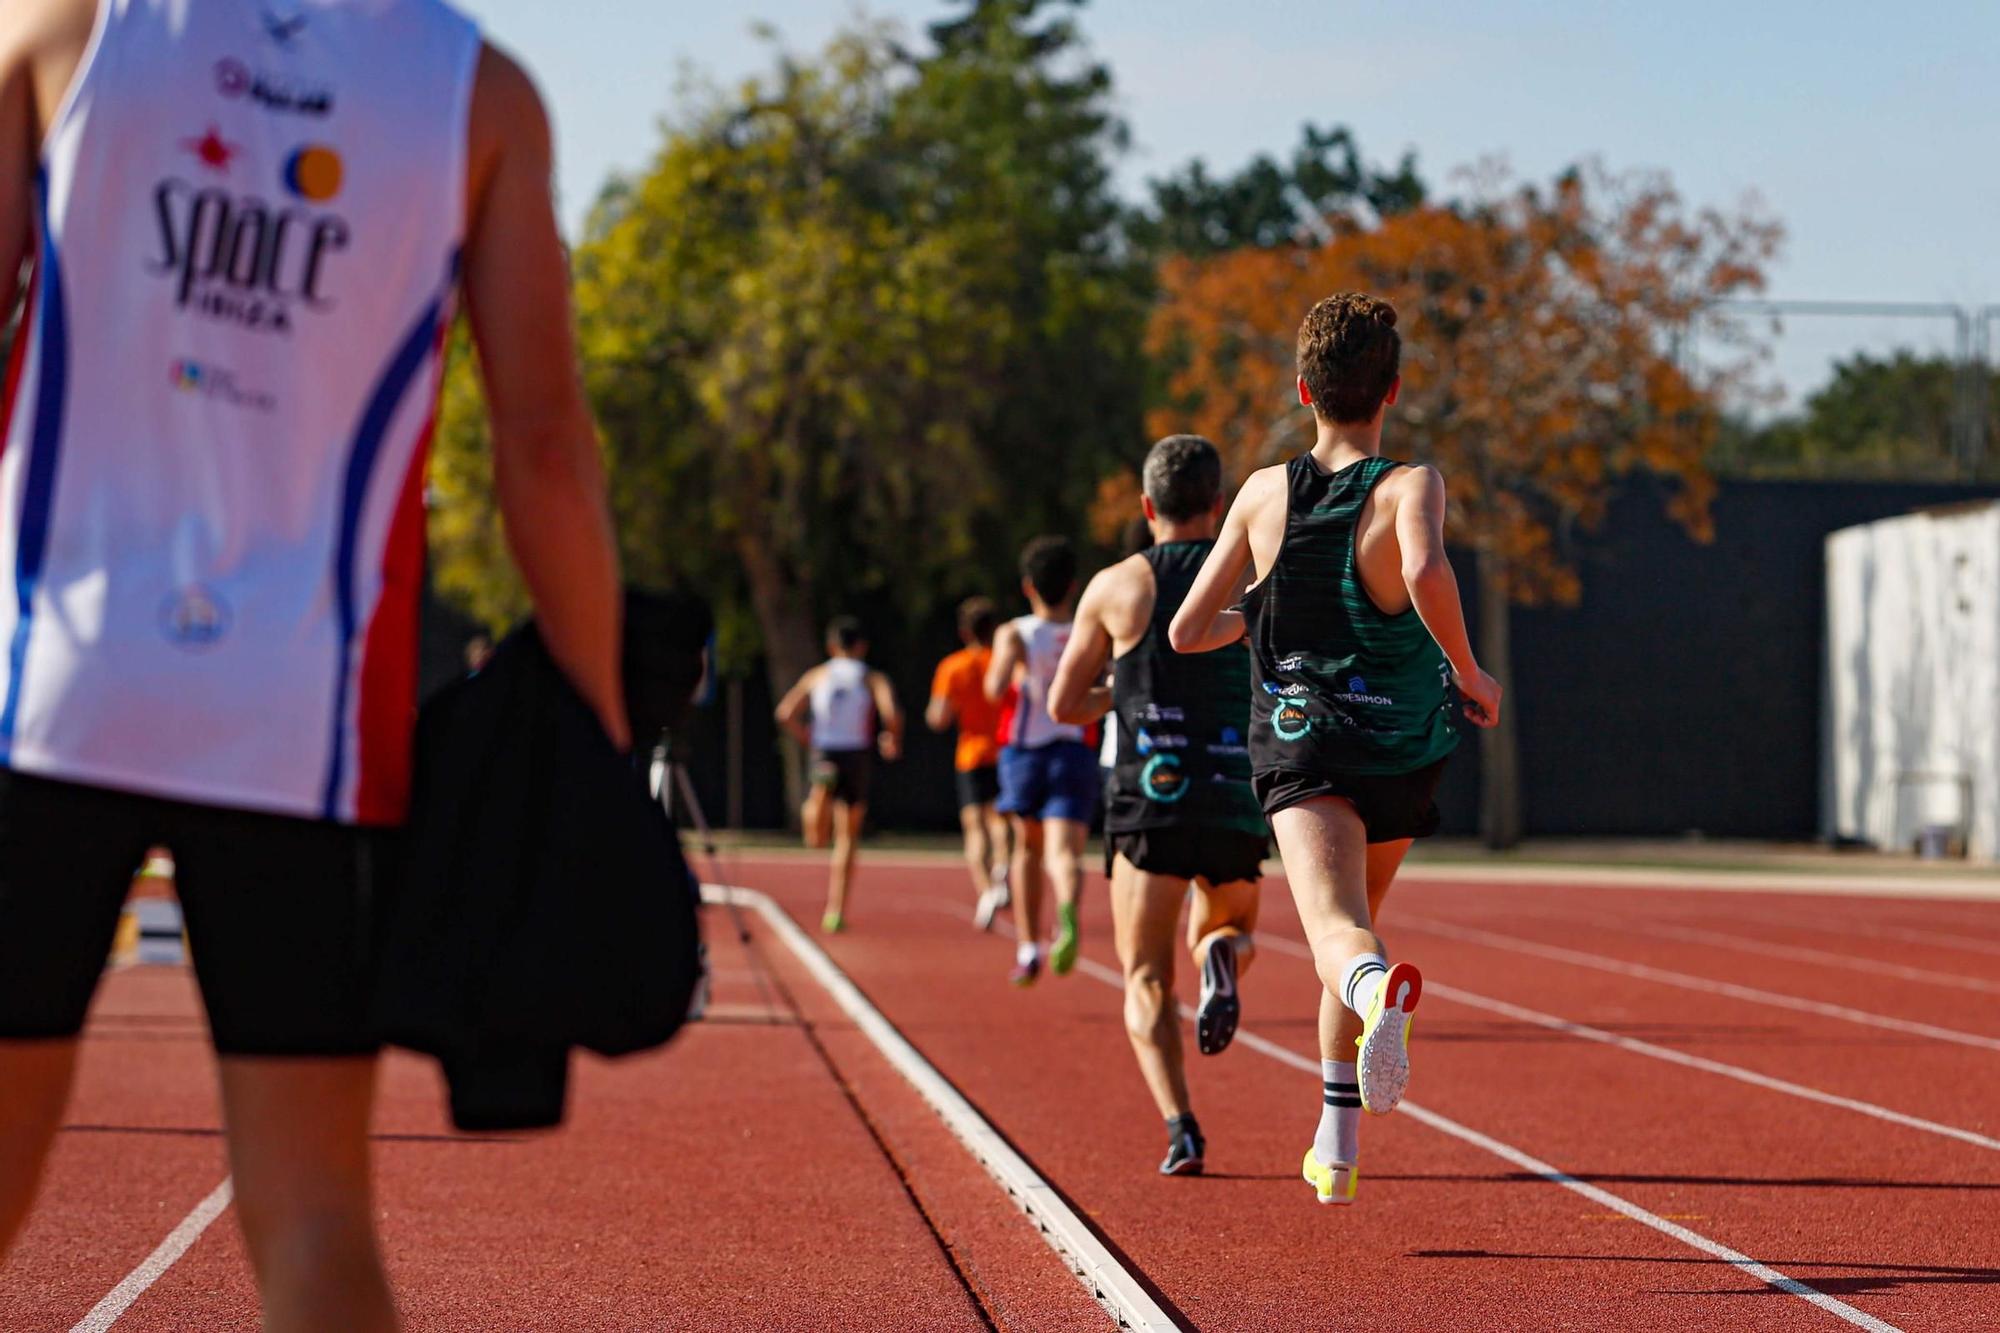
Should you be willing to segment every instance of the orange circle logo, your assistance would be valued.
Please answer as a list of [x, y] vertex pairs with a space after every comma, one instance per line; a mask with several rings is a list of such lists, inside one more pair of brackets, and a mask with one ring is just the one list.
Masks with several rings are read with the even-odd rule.
[[325, 203], [340, 193], [344, 179], [344, 162], [336, 151], [324, 145], [306, 145], [296, 150], [287, 161], [284, 174], [284, 183], [291, 192], [301, 198], [312, 202]]

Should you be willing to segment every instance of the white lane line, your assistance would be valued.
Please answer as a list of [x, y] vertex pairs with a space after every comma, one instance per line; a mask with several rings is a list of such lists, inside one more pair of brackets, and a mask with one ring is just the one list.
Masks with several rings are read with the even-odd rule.
[[1880, 923], [1860, 923], [1836, 927], [1774, 914], [1748, 914], [1732, 910], [1732, 916], [1743, 921], [1783, 927], [1811, 929], [1817, 933], [1836, 935], [1851, 939], [1857, 936], [1895, 940], [1963, 951], [2000, 956], [2000, 943], [1942, 932]]
[[880, 1012], [827, 955], [769, 896], [752, 889], [703, 885], [706, 901], [732, 901], [756, 910], [847, 1015], [936, 1112], [954, 1134], [1037, 1225], [1043, 1238], [1121, 1328], [1166, 1331], [1178, 1327], [1129, 1269], [1125, 1268], [1058, 1193]]
[[186, 1216], [160, 1243], [153, 1251], [71, 1329], [71, 1333], [104, 1333], [191, 1248], [206, 1230], [230, 1205], [233, 1195], [233, 1179], [226, 1178]]
[[1558, 910], [1535, 908], [1525, 912], [1540, 920], [1644, 936], [1704, 944], [1763, 956], [1839, 968], [1867, 974], [2000, 995], [2000, 982], [1837, 952], [1775, 942], [1703, 928], [1594, 915], [1574, 915]]
[[1867, 897], [1885, 900], [2000, 901], [2000, 875], [1863, 875], [1826, 873], [1810, 870], [1767, 872], [1715, 871], [1641, 867], [1602, 867], [1552, 864], [1436, 863], [1413, 859], [1400, 870], [1398, 885], [1426, 882], [1442, 884], [1510, 884], [1540, 887], [1581, 887], [1650, 890], [1685, 890], [1766, 893], [1827, 897]]
[[[1450, 1001], [1621, 1050], [1716, 1075], [1797, 1098], [1862, 1114], [1882, 1121], [1960, 1141], [1987, 1150], [2000, 1152], [2000, 1139], [1763, 1074], [1756, 1071], [1625, 1036], [1427, 979], [1424, 990]], [[1310, 961], [1310, 950], [1290, 939], [1266, 933], [1257, 935], [1258, 944]]]
[[[1723, 1244], [1657, 1214], [1597, 1186], [1584, 1182], [1521, 1150], [1405, 1099], [1396, 1113], [1409, 1115], [1427, 1126], [1490, 1153], [1542, 1179], [1572, 1191], [1601, 1206], [1647, 1226], [1698, 1251], [1725, 1262], [1777, 1290], [1792, 1295], [1870, 1333], [1902, 1333], [1895, 1327]], [[1323, 1076], [1320, 1064], [1247, 1030], [1239, 1029], [1234, 1040], [1279, 1062], [1311, 1075], [1316, 1082]], [[1122, 991], [1122, 975], [1086, 957], [1077, 964], [1082, 971]], [[1186, 1005], [1180, 1005], [1183, 1015], [1191, 1018], [1194, 1012]]]
[[1820, 1002], [1546, 944], [1523, 938], [1398, 912], [1392, 925], [1397, 929], [1409, 929], [1482, 946], [1769, 1006], [1987, 1050], [2000, 1051], [2000, 1038], [1887, 1016], [1836, 1004]]

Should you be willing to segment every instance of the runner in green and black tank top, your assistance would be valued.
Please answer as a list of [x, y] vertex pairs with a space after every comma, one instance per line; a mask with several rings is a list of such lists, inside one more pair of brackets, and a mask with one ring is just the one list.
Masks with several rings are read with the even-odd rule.
[[1284, 539], [1274, 566], [1243, 600], [1254, 667], [1250, 740], [1252, 764], [1259, 774], [1288, 770], [1366, 775], [1398, 775], [1426, 769], [1447, 757], [1457, 746], [1450, 670], [1443, 653], [1413, 606], [1393, 616], [1378, 609], [1361, 583], [1355, 561], [1355, 531], [1363, 507], [1381, 479], [1404, 464], [1389, 459], [1365, 458], [1329, 475], [1308, 452], [1291, 461], [1286, 470], [1288, 509]]
[[1263, 840], [1267, 826], [1250, 785], [1249, 724], [1250, 656], [1240, 645], [1197, 656], [1176, 654], [1168, 642], [1168, 628], [1214, 541], [1206, 540], [1168, 542], [1141, 553], [1152, 569], [1156, 590], [1150, 625], [1138, 644], [1113, 660], [1112, 701], [1117, 720], [1118, 749], [1107, 795], [1106, 832], [1111, 835], [1171, 827], [1238, 832]]

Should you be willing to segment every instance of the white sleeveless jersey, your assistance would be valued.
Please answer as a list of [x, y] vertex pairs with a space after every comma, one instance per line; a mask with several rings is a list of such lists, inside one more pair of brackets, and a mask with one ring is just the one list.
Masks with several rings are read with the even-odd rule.
[[871, 749], [875, 743], [876, 723], [873, 697], [868, 685], [868, 669], [865, 663], [852, 659], [836, 657], [828, 660], [810, 693], [811, 727], [814, 748], [821, 751], [850, 751]]
[[406, 804], [424, 539], [422, 484], [464, 217], [469, 104], [481, 44], [474, 25], [438, 0], [101, 0], [95, 36], [47, 140], [38, 176], [39, 240], [33, 287], [0, 424], [0, 758], [24, 772], [209, 804], [360, 823], [396, 823]]
[[1051, 621], [1032, 614], [1016, 618], [1012, 623], [1022, 643], [1024, 667], [1019, 677], [1018, 694], [1008, 744], [1033, 749], [1062, 740], [1083, 742], [1086, 732], [1082, 726], [1056, 723], [1048, 715], [1047, 700], [1060, 659], [1072, 632], [1072, 623]]

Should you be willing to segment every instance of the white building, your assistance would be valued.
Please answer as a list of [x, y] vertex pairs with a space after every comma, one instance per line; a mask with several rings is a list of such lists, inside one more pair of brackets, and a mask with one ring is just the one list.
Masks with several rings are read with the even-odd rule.
[[1835, 532], [1827, 538], [1827, 642], [1822, 817], [1826, 832], [1901, 851], [1915, 848], [1925, 829], [1943, 830], [1974, 859], [1992, 860], [2000, 850], [2000, 502], [1982, 501], [1916, 513]]

